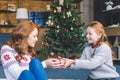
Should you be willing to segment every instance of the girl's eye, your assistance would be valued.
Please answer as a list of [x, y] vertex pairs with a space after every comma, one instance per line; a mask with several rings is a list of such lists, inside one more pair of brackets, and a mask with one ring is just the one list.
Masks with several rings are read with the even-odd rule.
[[91, 33], [86, 33], [86, 35], [91, 35]]
[[91, 33], [88, 34], [91, 35]]

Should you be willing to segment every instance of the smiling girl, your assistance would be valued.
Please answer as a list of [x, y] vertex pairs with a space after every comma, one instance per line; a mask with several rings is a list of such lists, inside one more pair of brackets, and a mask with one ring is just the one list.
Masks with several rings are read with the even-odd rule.
[[108, 39], [103, 26], [100, 22], [96, 21], [94, 21], [89, 25], [88, 26], [88, 27], [86, 31], [87, 35], [86, 33], [86, 38], [89, 45], [84, 49], [83, 53], [79, 59], [72, 60], [70, 59], [65, 58], [66, 63], [65, 66], [66, 67], [70, 66], [70, 68], [75, 69], [86, 69], [90, 70], [89, 76], [87, 80], [115, 80], [118, 76], [119, 78], [119, 74], [116, 71], [115, 67], [113, 66], [112, 57], [112, 52], [110, 42], [109, 44]]

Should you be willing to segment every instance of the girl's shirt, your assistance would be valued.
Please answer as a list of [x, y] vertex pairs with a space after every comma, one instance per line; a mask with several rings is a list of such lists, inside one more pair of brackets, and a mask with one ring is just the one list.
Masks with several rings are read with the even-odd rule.
[[81, 55], [80, 59], [76, 59], [75, 62], [75, 64], [70, 66], [72, 67], [70, 68], [79, 69], [89, 69], [90, 71], [90, 72], [89, 76], [94, 79], [105, 78], [114, 78], [119, 77], [119, 75], [116, 71], [115, 67], [113, 66], [112, 57], [112, 53], [111, 49], [107, 44], [103, 43], [98, 47], [96, 49], [94, 53], [94, 48], [90, 47], [92, 46], [87, 46], [84, 50], [82, 55]]
[[[29, 63], [31, 60], [31, 56], [27, 54], [25, 56], [24, 54], [24, 59], [20, 59], [20, 62], [15, 59], [17, 58], [15, 58], [17, 55], [18, 54], [14, 49], [7, 45], [3, 45], [5, 46], [2, 46], [0, 55], [1, 57], [1, 61], [4, 71], [4, 72], [6, 76], [7, 80], [17, 80], [23, 70], [29, 70]], [[46, 67], [45, 63], [43, 61], [43, 67]]]

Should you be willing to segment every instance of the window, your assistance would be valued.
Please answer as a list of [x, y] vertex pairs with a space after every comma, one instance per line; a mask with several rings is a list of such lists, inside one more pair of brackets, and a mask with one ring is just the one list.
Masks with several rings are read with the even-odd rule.
[[43, 12], [31, 11], [29, 15], [30, 17], [29, 16], [30, 21], [31, 21], [37, 24], [41, 27], [46, 27], [47, 26], [46, 23], [48, 19], [48, 16], [49, 12]]

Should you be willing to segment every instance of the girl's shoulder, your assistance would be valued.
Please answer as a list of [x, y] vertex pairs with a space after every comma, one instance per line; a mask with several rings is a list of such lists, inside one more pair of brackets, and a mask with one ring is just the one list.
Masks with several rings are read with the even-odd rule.
[[105, 48], [110, 48], [110, 46], [108, 44], [104, 43], [103, 42], [100, 46], [100, 47]]
[[[100, 46], [96, 47], [99, 48], [101, 48], [106, 49], [104, 48], [109, 48], [111, 47], [107, 44], [103, 42]], [[85, 47], [85, 50], [92, 49], [95, 49], [91, 47], [93, 46], [89, 45]]]

